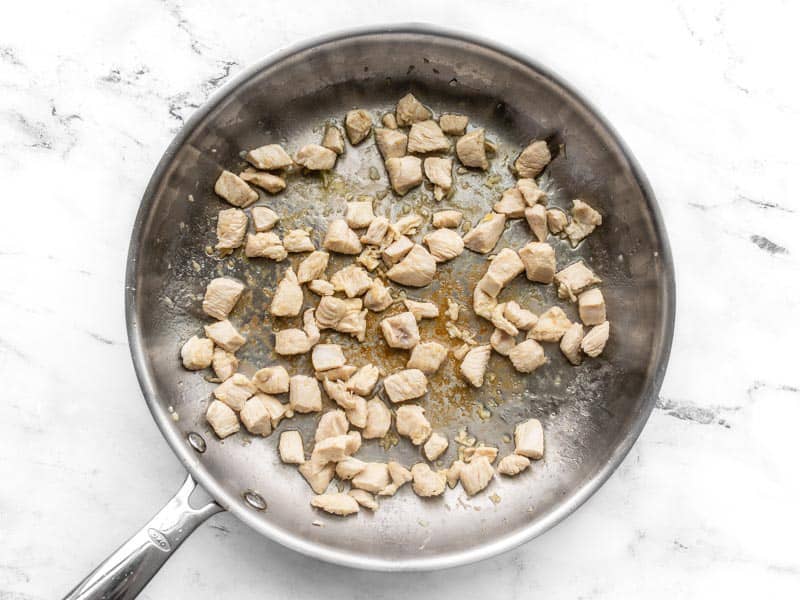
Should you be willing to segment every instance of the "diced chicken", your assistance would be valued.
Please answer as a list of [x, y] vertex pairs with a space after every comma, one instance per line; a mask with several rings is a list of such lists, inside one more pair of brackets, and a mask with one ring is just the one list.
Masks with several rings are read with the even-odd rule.
[[181, 349], [181, 355], [183, 366], [188, 370], [198, 370], [206, 368], [210, 366], [212, 362], [214, 351], [214, 342], [210, 339], [194, 336], [185, 342]]
[[303, 330], [295, 328], [290, 328], [275, 332], [275, 344], [274, 349], [277, 354], [285, 356], [289, 356], [303, 354], [310, 350], [312, 346], [307, 335]]
[[308, 289], [314, 293], [320, 296], [332, 296], [335, 291], [333, 286], [330, 282], [320, 279], [314, 279], [308, 283]]
[[380, 491], [377, 495], [384, 496], [391, 496], [395, 494], [400, 487], [413, 480], [412, 472], [396, 461], [391, 461], [387, 464], [391, 483]]
[[326, 126], [321, 145], [336, 153], [337, 155], [341, 155], [344, 151], [344, 138], [339, 128], [333, 125]]
[[560, 208], [551, 208], [546, 210], [547, 224], [548, 228], [551, 234], [556, 235], [563, 233], [568, 223], [568, 217]]
[[439, 126], [445, 134], [460, 136], [465, 133], [468, 122], [468, 116], [457, 114], [442, 114], [439, 119]]
[[387, 218], [382, 216], [378, 216], [373, 219], [368, 228], [365, 234], [361, 236], [360, 240], [362, 244], [377, 246], [381, 244], [383, 241], [389, 228], [389, 222]]
[[526, 147], [521, 153], [514, 164], [518, 177], [523, 178], [533, 178], [539, 175], [551, 160], [551, 154], [545, 141], [535, 141]]
[[504, 457], [498, 464], [497, 471], [501, 474], [508, 476], [515, 476], [525, 470], [530, 466], [530, 460], [524, 456], [515, 454], [511, 454]]
[[434, 228], [455, 228], [459, 226], [463, 219], [463, 214], [461, 211], [453, 210], [436, 211], [433, 215], [432, 221]]
[[316, 443], [311, 455], [311, 462], [318, 464], [326, 464], [332, 462], [338, 462], [347, 458], [360, 448], [361, 441], [359, 432], [352, 432], [357, 437], [352, 437], [348, 434], [324, 438]]
[[366, 396], [371, 394], [378, 380], [380, 373], [379, 369], [372, 364], [367, 364], [358, 369], [347, 381], [347, 388], [356, 394], [362, 396]]
[[332, 328], [336, 328], [340, 321], [347, 315], [352, 312], [357, 312], [361, 310], [362, 305], [362, 301], [358, 298], [347, 300], [331, 296], [327, 296], [321, 298], [316, 311], [316, 320], [320, 328], [325, 329]]
[[238, 432], [240, 428], [239, 421], [236, 414], [231, 408], [221, 401], [215, 400], [210, 403], [206, 413], [206, 419], [213, 429], [216, 435], [221, 439]]
[[335, 472], [337, 477], [344, 481], [350, 480], [361, 472], [366, 468], [367, 463], [351, 456], [343, 460], [336, 463]]
[[458, 303], [454, 301], [450, 298], [447, 299], [448, 305], [446, 312], [447, 317], [452, 321], [457, 321], [459, 317], [460, 307]]
[[479, 287], [476, 285], [473, 295], [473, 311], [479, 316], [488, 320], [491, 319], [492, 312], [497, 305], [497, 301], [494, 297], [490, 296]]
[[214, 351], [212, 361], [212, 368], [216, 376], [220, 381], [224, 381], [229, 378], [238, 370], [239, 362], [234, 354], [221, 348], [215, 348]]
[[478, 128], [460, 137], [456, 144], [456, 152], [459, 159], [462, 164], [467, 167], [479, 168], [485, 171], [489, 166], [489, 162], [486, 155], [485, 138], [484, 128]]
[[284, 404], [278, 399], [267, 394], [257, 393], [253, 398], [259, 400], [263, 405], [269, 414], [270, 416], [272, 428], [275, 429], [284, 417], [291, 417], [294, 413], [288, 405]]
[[244, 211], [234, 208], [219, 211], [216, 230], [218, 241], [215, 248], [220, 251], [228, 251], [240, 247], [243, 243], [247, 227], [248, 219]]
[[374, 246], [367, 246], [361, 253], [356, 260], [356, 262], [364, 267], [367, 271], [372, 272], [380, 266], [380, 249]]
[[246, 153], [245, 159], [258, 169], [267, 170], [276, 170], [285, 168], [292, 165], [292, 160], [288, 153], [278, 144], [269, 144], [252, 150]]
[[320, 341], [320, 331], [315, 318], [315, 309], [307, 309], [303, 314], [303, 332], [307, 335], [309, 342], [309, 347], [312, 347]]
[[362, 109], [348, 111], [345, 120], [345, 129], [349, 140], [351, 144], [356, 145], [365, 139], [370, 133], [372, 126], [372, 119], [370, 114], [366, 111]]
[[423, 238], [423, 242], [428, 246], [430, 253], [437, 262], [444, 262], [457, 257], [464, 251], [464, 241], [460, 235], [452, 229], [440, 228], [428, 234]]
[[463, 461], [459, 460], [455, 460], [448, 469], [446, 473], [446, 478], [447, 484], [450, 488], [454, 488], [457, 484], [459, 482], [461, 470], [466, 465]]
[[353, 201], [347, 203], [346, 215], [345, 219], [349, 227], [353, 229], [359, 229], [368, 227], [375, 218], [371, 201]]
[[463, 238], [465, 246], [473, 251], [484, 254], [488, 253], [494, 248], [503, 232], [506, 220], [506, 216], [496, 213], [490, 212], [472, 229]]
[[423, 444], [433, 432], [429, 422], [424, 415], [425, 410], [421, 406], [415, 405], [403, 405], [398, 408], [396, 412], [396, 427], [398, 434], [409, 438], [413, 444], [418, 446]]
[[336, 344], [317, 344], [312, 351], [312, 362], [313, 366], [316, 371], [325, 371], [331, 369], [340, 367], [346, 364], [346, 359], [340, 345]]
[[391, 158], [399, 158], [406, 155], [408, 136], [403, 132], [387, 128], [376, 128], [375, 133], [375, 139], [379, 150], [384, 160]]
[[398, 262], [414, 247], [414, 243], [407, 236], [401, 236], [382, 251], [382, 257], [386, 263], [391, 266]]
[[394, 113], [388, 113], [383, 115], [381, 121], [384, 126], [389, 129], [397, 129], [398, 125], [397, 120]]
[[584, 335], [584, 331], [583, 326], [579, 323], [573, 323], [567, 331], [565, 332], [560, 341], [560, 348], [565, 357], [574, 365], [579, 365], [581, 362], [581, 345]]
[[328, 487], [334, 475], [336, 463], [331, 463], [324, 465], [319, 464], [312, 461], [306, 461], [297, 468], [300, 473], [306, 480], [316, 494], [323, 494]]
[[398, 219], [395, 223], [390, 225], [390, 231], [394, 234], [394, 238], [397, 239], [402, 235], [411, 235], [416, 234], [417, 230], [424, 223], [424, 218], [418, 214], [414, 213], [410, 213]]
[[481, 345], [473, 348], [466, 354], [460, 366], [460, 371], [470, 384], [476, 387], [481, 387], [484, 381], [484, 377], [491, 352], [491, 345]]
[[446, 450], [449, 444], [448, 439], [437, 432], [434, 432], [423, 446], [423, 451], [427, 459], [432, 462], [438, 459]]
[[422, 183], [422, 161], [418, 157], [412, 156], [405, 156], [403, 157], [392, 157], [387, 159], [385, 163], [391, 185], [395, 192], [401, 195], [405, 194], [412, 189]]
[[405, 298], [404, 303], [408, 311], [412, 313], [418, 322], [425, 318], [435, 318], [439, 316], [439, 311], [437, 306], [430, 302], [422, 302], [406, 299]]
[[280, 394], [288, 392], [290, 380], [288, 373], [283, 366], [278, 365], [263, 368], [255, 372], [252, 380], [254, 385], [262, 392], [269, 394]]
[[500, 303], [492, 311], [490, 319], [495, 328], [499, 329], [510, 335], [515, 337], [519, 332], [517, 328], [504, 316], [505, 308], [505, 303]]
[[537, 316], [529, 310], [521, 308], [517, 302], [513, 301], [509, 301], [505, 306], [504, 316], [518, 329], [527, 331], [533, 327], [538, 320]]
[[255, 394], [256, 388], [247, 376], [237, 373], [216, 387], [213, 392], [215, 398], [223, 402], [236, 412], [242, 410], [246, 401]]
[[346, 493], [351, 497], [361, 506], [366, 508], [372, 511], [376, 511], [379, 507], [379, 505], [372, 494], [364, 490], [358, 489], [351, 489]]
[[553, 247], [546, 243], [542, 242], [531, 242], [522, 248], [518, 254], [524, 264], [526, 276], [531, 281], [548, 284], [552, 282], [555, 272], [556, 266], [555, 251]]
[[598, 356], [603, 352], [610, 334], [610, 325], [607, 320], [603, 323], [593, 327], [586, 333], [581, 343], [581, 348], [585, 354], [593, 358]]
[[322, 409], [321, 394], [318, 384], [314, 378], [302, 375], [295, 375], [290, 378], [289, 399], [289, 404], [295, 412], [300, 413], [318, 412]]
[[294, 253], [311, 252], [315, 250], [314, 244], [310, 238], [310, 233], [301, 229], [295, 229], [289, 231], [284, 237], [283, 244], [287, 252]]
[[485, 457], [491, 464], [495, 461], [498, 454], [498, 448], [490, 446], [473, 446], [465, 448], [463, 452], [465, 462], [469, 463], [481, 457]]
[[349, 299], [350, 298], [363, 295], [372, 286], [372, 279], [366, 270], [359, 266], [355, 265], [349, 265], [333, 274], [330, 280], [334, 287], [334, 291], [343, 291]]
[[255, 435], [268, 436], [272, 431], [272, 422], [270, 414], [266, 407], [260, 399], [256, 397], [252, 397], [246, 401], [239, 415], [242, 422], [250, 433]]
[[383, 379], [384, 390], [390, 401], [396, 404], [421, 397], [427, 392], [428, 381], [424, 373], [418, 369], [412, 368], [399, 371]]
[[478, 282], [478, 287], [488, 295], [496, 298], [502, 289], [522, 272], [525, 268], [524, 264], [520, 256], [513, 249], [505, 248], [498, 253], [492, 260], [485, 274]]
[[432, 113], [410, 93], [398, 101], [395, 112], [397, 124], [402, 127], [411, 125], [418, 122], [427, 120], [431, 118]]
[[351, 335], [361, 342], [365, 341], [366, 331], [366, 316], [368, 311], [366, 309], [359, 311], [349, 312], [337, 325], [335, 329], [342, 333], [347, 333]]
[[516, 344], [515, 338], [504, 331], [496, 328], [490, 338], [490, 344], [495, 351], [504, 356], [508, 356], [509, 352], [513, 349]]
[[433, 497], [441, 495], [444, 491], [446, 486], [446, 478], [445, 474], [431, 470], [427, 463], [417, 463], [410, 468], [413, 478], [412, 487], [415, 493], [421, 497]]
[[239, 299], [244, 289], [244, 284], [234, 279], [225, 277], [220, 277], [212, 280], [207, 286], [202, 306], [204, 312], [208, 315], [219, 320], [225, 319], [231, 311]]
[[524, 178], [517, 181], [517, 188], [521, 193], [526, 204], [531, 207], [541, 203], [542, 204], [546, 203], [547, 197], [544, 191], [540, 189], [534, 179]]
[[491, 481], [494, 475], [494, 470], [491, 464], [487, 458], [482, 456], [461, 467], [459, 476], [461, 484], [467, 494], [472, 496], [486, 488]]
[[537, 204], [531, 207], [527, 207], [523, 212], [529, 227], [536, 238], [539, 242], [543, 242], [546, 240], [548, 231], [547, 223], [546, 210], [544, 206], [540, 204]]
[[367, 402], [367, 418], [366, 425], [362, 432], [363, 439], [377, 439], [385, 437], [391, 425], [391, 412], [381, 400], [376, 397]]
[[299, 315], [303, 304], [303, 293], [293, 269], [289, 267], [281, 280], [278, 284], [269, 309], [271, 314], [278, 317], [295, 316]]
[[386, 463], [370, 462], [350, 481], [353, 487], [367, 491], [371, 493], [377, 493], [389, 485], [391, 481]]
[[367, 402], [362, 396], [354, 396], [355, 404], [353, 408], [346, 410], [346, 415], [348, 420], [354, 427], [361, 428], [366, 427], [368, 414]]
[[431, 374], [437, 372], [447, 355], [447, 349], [438, 342], [432, 341], [417, 344], [413, 349], [409, 360], [407, 364], [407, 368], [412, 369], [417, 369], [426, 374]]
[[577, 199], [573, 201], [573, 206], [571, 211], [572, 219], [570, 223], [563, 229], [569, 239], [573, 247], [586, 237], [593, 232], [596, 227], [602, 224], [602, 215], [589, 205], [581, 200]]
[[558, 342], [567, 330], [572, 324], [561, 307], [554, 306], [549, 309], [540, 315], [536, 324], [529, 332], [527, 337], [534, 340], [542, 342]]
[[364, 307], [374, 312], [381, 312], [389, 307], [394, 302], [388, 289], [380, 278], [376, 278], [372, 280], [370, 288], [364, 297]]
[[601, 283], [602, 280], [593, 273], [582, 260], [572, 264], [555, 274], [555, 280], [558, 286], [558, 297], [564, 299], [568, 298], [573, 301], [577, 301], [577, 295], [592, 285], [597, 283]]
[[320, 509], [330, 514], [341, 516], [346, 516], [359, 512], [359, 504], [356, 499], [346, 493], [325, 493], [313, 497], [310, 503], [312, 507]]
[[391, 268], [387, 273], [387, 277], [399, 284], [411, 287], [424, 287], [431, 283], [436, 272], [436, 261], [432, 255], [422, 246], [415, 244], [402, 260]]
[[510, 218], [520, 218], [525, 215], [526, 203], [520, 190], [516, 188], [509, 188], [503, 192], [500, 200], [494, 204], [493, 209], [495, 212], [507, 215]]
[[270, 208], [262, 206], [256, 206], [251, 209], [251, 211], [254, 227], [256, 232], [266, 232], [272, 230], [279, 220], [279, 216]]
[[521, 373], [531, 373], [546, 362], [544, 351], [541, 345], [533, 339], [528, 339], [517, 345], [509, 352], [508, 356], [516, 370]]
[[536, 460], [543, 458], [544, 446], [544, 438], [542, 425], [538, 419], [531, 418], [516, 425], [514, 434], [515, 448], [515, 454], [527, 457]]
[[602, 292], [596, 288], [581, 293], [578, 297], [579, 316], [585, 325], [598, 325], [606, 321], [606, 310], [605, 303]]
[[335, 369], [331, 369], [327, 371], [319, 372], [315, 373], [316, 378], [321, 381], [329, 380], [334, 381], [346, 381], [358, 370], [355, 366], [349, 365], [344, 365]]
[[305, 283], [322, 277], [328, 264], [330, 256], [327, 252], [315, 250], [302, 261], [298, 268], [297, 277], [298, 283]]
[[254, 190], [242, 179], [230, 171], [224, 170], [216, 181], [214, 188], [215, 193], [226, 200], [231, 205], [242, 208], [246, 207], [258, 200], [258, 193]]
[[387, 343], [392, 348], [411, 349], [420, 341], [420, 337], [416, 319], [411, 312], [404, 312], [397, 315], [383, 319], [380, 324], [382, 332]]
[[279, 262], [283, 260], [287, 257], [287, 252], [280, 239], [274, 232], [264, 232], [253, 234], [247, 234], [247, 241], [245, 247], [245, 255], [250, 258], [261, 257], [267, 258]]
[[453, 162], [452, 158], [429, 157], [424, 160], [423, 166], [425, 174], [429, 181], [435, 186], [434, 191], [434, 196], [437, 201], [442, 199], [450, 190], [452, 186], [452, 170]]
[[414, 123], [411, 127], [408, 137], [408, 142], [407, 149], [409, 153], [416, 153], [423, 154], [432, 152], [447, 151], [450, 147], [450, 143], [436, 122], [432, 120], [427, 120]]
[[294, 159], [296, 163], [310, 170], [329, 170], [333, 168], [337, 158], [337, 154], [333, 151], [323, 146], [315, 144], [310, 144], [301, 148], [295, 155]]
[[212, 339], [216, 345], [229, 352], [234, 353], [243, 346], [246, 340], [233, 326], [227, 319], [203, 327], [207, 338]]
[[339, 406], [346, 410], [350, 410], [356, 407], [356, 395], [349, 390], [347, 388], [346, 382], [329, 379], [325, 379], [323, 382], [323, 386], [327, 395]]
[[238, 176], [243, 180], [259, 187], [272, 194], [276, 194], [286, 188], [286, 183], [283, 178], [268, 172], [255, 170], [251, 168], [247, 168]]
[[329, 225], [323, 244], [324, 248], [337, 253], [353, 255], [359, 254], [362, 250], [362, 246], [358, 236], [347, 224], [344, 219], [335, 219]]

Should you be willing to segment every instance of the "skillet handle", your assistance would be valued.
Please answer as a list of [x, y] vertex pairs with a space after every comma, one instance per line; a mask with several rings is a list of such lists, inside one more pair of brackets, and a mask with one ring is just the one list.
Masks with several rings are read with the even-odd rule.
[[213, 501], [196, 510], [189, 503], [189, 497], [197, 485], [189, 474], [177, 494], [140, 530], [105, 560], [69, 593], [63, 600], [125, 600], [135, 598], [187, 537], [209, 517], [224, 509]]

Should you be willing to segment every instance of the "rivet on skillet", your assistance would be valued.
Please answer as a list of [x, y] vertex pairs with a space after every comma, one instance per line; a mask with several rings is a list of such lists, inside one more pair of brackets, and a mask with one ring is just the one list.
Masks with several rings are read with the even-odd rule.
[[243, 497], [247, 504], [253, 508], [257, 510], [262, 511], [266, 510], [267, 504], [263, 497], [257, 493], [249, 490], [243, 493]]
[[204, 453], [207, 447], [204, 438], [199, 434], [195, 432], [189, 432], [187, 435], [187, 439], [192, 448], [199, 453]]

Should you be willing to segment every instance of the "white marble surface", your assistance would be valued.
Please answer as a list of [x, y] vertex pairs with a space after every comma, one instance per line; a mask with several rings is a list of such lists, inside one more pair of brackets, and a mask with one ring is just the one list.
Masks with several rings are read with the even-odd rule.
[[0, 600], [58, 598], [176, 491], [184, 472], [157, 431], [140, 396], [127, 349], [123, 315], [123, 276], [129, 233], [141, 193], [164, 148], [189, 114], [226, 78], [273, 49], [334, 29], [377, 22], [430, 21], [499, 39], [552, 67], [585, 93], [613, 123], [641, 161], [660, 200], [673, 247], [678, 277], [678, 320], [672, 357], [659, 405], [630, 456], [602, 490], [567, 521], [531, 544], [475, 567], [421, 575], [391, 575], [356, 572], [316, 562], [278, 547], [224, 514], [198, 530], [147, 589], [144, 598], [312, 598], [477, 597], [622, 598], [797, 597], [800, 592], [799, 470], [800, 374], [796, 357], [800, 290], [800, 200], [797, 189], [800, 86], [791, 57], [800, 54], [796, 25], [800, 10], [790, 2], [534, 3], [510, 0], [370, 2], [206, 2], [109, 0], [102, 2], [17, 2], [5, 7], [0, 24], [0, 160], [2, 216], [0, 223], [0, 548]]

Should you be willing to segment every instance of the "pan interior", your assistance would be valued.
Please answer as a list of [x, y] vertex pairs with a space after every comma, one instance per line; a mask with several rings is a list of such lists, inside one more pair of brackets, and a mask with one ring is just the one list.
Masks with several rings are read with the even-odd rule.
[[[145, 196], [133, 240], [128, 294], [131, 341], [140, 379], [157, 421], [180, 457], [220, 503], [260, 531], [292, 547], [326, 559], [357, 566], [392, 569], [446, 566], [498, 551], [546, 529], [577, 506], [605, 479], [633, 442], [648, 415], [663, 372], [671, 331], [671, 275], [668, 249], [645, 183], [616, 138], [584, 104], [549, 75], [508, 55], [473, 42], [422, 30], [348, 35], [289, 53], [249, 71], [192, 120], [162, 161]], [[317, 415], [286, 419], [269, 439], [237, 434], [220, 443], [205, 423], [204, 415], [214, 384], [181, 367], [177, 349], [208, 322], [199, 308], [206, 283], [215, 276], [232, 275], [246, 281], [249, 290], [230, 317], [249, 339], [239, 354], [245, 374], [274, 362], [284, 363], [291, 372], [310, 372], [308, 356], [288, 361], [273, 356], [271, 326], [264, 312], [276, 281], [290, 262], [296, 267], [302, 254], [278, 264], [264, 259], [218, 258], [207, 250], [214, 245], [216, 214], [227, 206], [213, 194], [213, 183], [223, 168], [237, 172], [244, 164], [239, 151], [275, 141], [291, 150], [320, 141], [324, 125], [355, 107], [368, 109], [376, 120], [410, 90], [436, 113], [464, 113], [499, 146], [488, 174], [456, 173], [454, 197], [436, 204], [429, 189], [421, 188], [401, 199], [390, 193], [382, 162], [370, 138], [355, 150], [349, 146], [332, 176], [292, 177], [284, 194], [259, 200], [282, 216], [281, 228], [314, 227], [312, 238], [319, 247], [329, 217], [342, 214], [346, 199], [366, 194], [376, 200], [376, 213], [394, 216], [457, 207], [474, 224], [514, 181], [507, 166], [530, 139], [555, 136], [563, 148], [546, 173], [549, 203], [568, 209], [573, 198], [581, 197], [603, 212], [604, 224], [577, 249], [555, 241], [559, 267], [583, 257], [602, 279], [613, 333], [603, 356], [572, 368], [553, 343], [545, 345], [549, 363], [528, 378], [512, 373], [507, 360], [493, 354], [486, 385], [476, 392], [458, 378], [453, 357], [431, 381], [431, 391], [423, 401], [435, 429], [447, 434], [452, 444], [443, 458], [446, 466], [456, 455], [455, 435], [463, 428], [480, 441], [499, 446], [501, 456], [513, 451], [513, 425], [529, 416], [541, 419], [546, 433], [546, 457], [516, 479], [497, 477], [486, 493], [468, 499], [460, 487], [435, 500], [420, 500], [407, 486], [372, 515], [368, 510], [348, 519], [327, 518], [308, 506], [311, 490], [294, 468], [280, 464], [276, 450], [278, 432], [296, 427], [311, 444]], [[431, 299], [445, 309], [447, 297], [471, 307], [471, 288], [486, 268], [485, 258], [468, 252], [441, 267], [435, 284], [423, 290], [405, 290], [410, 298]], [[404, 366], [407, 352], [386, 352], [377, 327], [379, 315], [370, 314], [365, 345], [323, 331], [323, 338], [342, 342], [352, 365], [378, 361], [391, 368]], [[502, 294], [539, 313], [556, 301], [553, 289], [519, 279]], [[404, 439], [388, 444], [366, 443], [359, 456], [386, 461], [387, 454], [409, 466], [419, 459], [419, 451]], [[520, 247], [532, 239], [523, 219], [511, 223], [497, 248]], [[462, 317], [460, 324], [486, 341], [491, 331], [485, 322]], [[267, 501], [267, 511], [254, 511], [242, 498], [246, 490], [255, 490]], [[447, 339], [441, 322], [420, 324], [423, 339]], [[185, 440], [189, 432], [201, 433], [208, 449], [200, 455]], [[571, 320], [577, 320], [576, 308], [561, 302]], [[297, 321], [281, 319], [278, 328], [296, 326]]]

